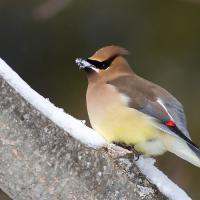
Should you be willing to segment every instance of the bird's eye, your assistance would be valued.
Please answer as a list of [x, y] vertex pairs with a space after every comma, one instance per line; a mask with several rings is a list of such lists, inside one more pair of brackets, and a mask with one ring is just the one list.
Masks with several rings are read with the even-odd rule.
[[95, 68], [102, 70], [103, 69], [107, 69], [111, 64], [115, 57], [111, 58], [105, 61], [100, 62], [100, 61], [88, 59], [86, 61], [93, 65]]

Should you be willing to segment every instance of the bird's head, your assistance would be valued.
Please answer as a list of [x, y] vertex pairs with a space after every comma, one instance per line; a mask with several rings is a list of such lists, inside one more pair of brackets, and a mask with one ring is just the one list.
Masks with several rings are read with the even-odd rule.
[[117, 46], [108, 46], [102, 48], [96, 52], [90, 57], [86, 59], [77, 58], [75, 62], [79, 65], [80, 69], [84, 70], [87, 74], [88, 78], [93, 77], [104, 77], [116, 74], [116, 72], [119, 73], [132, 72], [127, 62], [123, 56], [128, 54], [127, 50], [121, 47]]

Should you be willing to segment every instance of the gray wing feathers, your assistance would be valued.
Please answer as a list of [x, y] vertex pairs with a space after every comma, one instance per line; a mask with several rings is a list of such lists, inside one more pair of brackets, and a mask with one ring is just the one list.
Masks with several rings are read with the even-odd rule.
[[186, 119], [183, 106], [182, 105], [177, 99], [164, 89], [160, 87], [159, 88], [160, 92], [159, 93], [159, 98], [162, 99], [163, 102], [169, 113], [172, 117], [177, 126], [182, 132], [183, 134], [189, 138], [190, 138], [189, 131], [188, 133]]
[[[129, 106], [142, 112], [149, 115], [161, 120], [162, 121], [167, 121], [171, 118], [166, 114], [168, 113], [173, 119], [177, 126], [182, 132], [186, 137], [190, 138], [189, 134], [187, 130], [186, 120], [183, 107], [181, 103], [173, 96], [167, 91], [161, 87], [136, 75], [130, 76], [122, 76], [115, 79], [107, 82], [109, 84], [115, 86], [118, 91], [130, 97], [131, 101]], [[158, 97], [161, 100], [163, 105], [159, 104], [157, 101]], [[165, 132], [169, 132], [169, 130]], [[167, 113], [166, 112], [167, 109]]]

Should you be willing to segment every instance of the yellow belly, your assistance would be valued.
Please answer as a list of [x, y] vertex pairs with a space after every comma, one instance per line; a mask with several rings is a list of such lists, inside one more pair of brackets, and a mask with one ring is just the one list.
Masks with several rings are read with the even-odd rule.
[[129, 108], [124, 106], [121, 106], [117, 105], [117, 106], [100, 112], [102, 113], [98, 117], [98, 113], [95, 113], [95, 116], [90, 119], [93, 128], [98, 132], [103, 135], [103, 136], [107, 141], [112, 142], [122, 142], [128, 144], [135, 144], [142, 143], [146, 141], [154, 138], [161, 134], [159, 132], [153, 125], [152, 127], [152, 122], [142, 113], [134, 109]]

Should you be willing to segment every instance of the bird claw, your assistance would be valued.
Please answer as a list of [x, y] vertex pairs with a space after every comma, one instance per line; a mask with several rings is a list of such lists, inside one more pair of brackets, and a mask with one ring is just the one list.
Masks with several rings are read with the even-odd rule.
[[136, 153], [138, 154], [134, 153], [134, 158], [133, 159], [134, 161], [138, 161], [141, 155], [142, 154]]
[[109, 155], [110, 156], [113, 158], [120, 158], [125, 157], [131, 154], [132, 156], [132, 151], [125, 149], [124, 148], [119, 146], [112, 143], [107, 145], [104, 147], [104, 148]]
[[105, 149], [112, 158], [125, 158], [123, 157], [132, 158], [130, 157], [134, 156], [134, 161], [138, 161], [141, 154], [135, 150], [133, 146], [120, 143], [111, 143], [104, 147]]
[[140, 157], [142, 154], [140, 153], [136, 150], [135, 149], [133, 145], [132, 149], [132, 153], [133, 151], [134, 156], [133, 160], [136, 161], [138, 161]]

